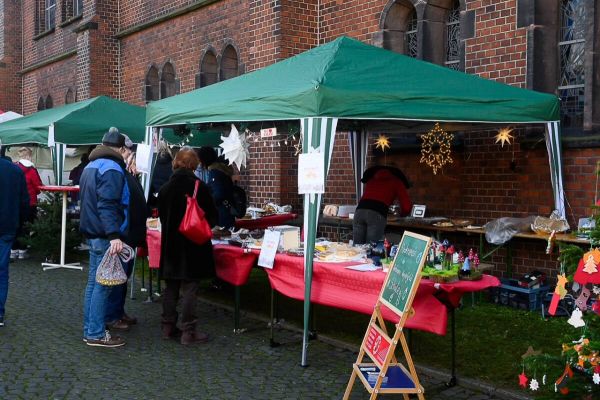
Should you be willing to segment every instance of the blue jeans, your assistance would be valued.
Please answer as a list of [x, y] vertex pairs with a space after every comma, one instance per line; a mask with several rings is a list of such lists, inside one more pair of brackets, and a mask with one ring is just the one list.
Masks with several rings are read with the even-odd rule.
[[84, 301], [84, 338], [89, 339], [99, 339], [104, 337], [105, 333], [105, 317], [107, 301], [112, 288], [108, 286], [99, 285], [96, 281], [96, 271], [103, 257], [110, 245], [109, 239], [89, 239], [88, 241], [90, 258], [88, 280], [85, 292]]
[[7, 299], [8, 291], [9, 263], [10, 251], [14, 241], [15, 237], [14, 235], [3, 234], [5, 235], [0, 235], [0, 317], [4, 317], [5, 313], [5, 304]]
[[[127, 282], [121, 285], [114, 286], [107, 300], [105, 323], [112, 323], [121, 319], [125, 313], [124, 306], [126, 300], [127, 288]], [[123, 268], [128, 278], [131, 276], [136, 258], [134, 258], [128, 262], [122, 262]]]

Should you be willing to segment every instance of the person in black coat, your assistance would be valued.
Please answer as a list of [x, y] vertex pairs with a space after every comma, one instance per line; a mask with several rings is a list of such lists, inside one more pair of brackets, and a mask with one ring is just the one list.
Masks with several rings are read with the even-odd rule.
[[158, 208], [162, 229], [159, 277], [167, 282], [163, 295], [162, 334], [165, 339], [175, 337], [178, 333], [177, 324], [178, 314], [176, 310], [180, 289], [183, 293], [182, 299], [181, 322], [182, 331], [181, 344], [186, 345], [208, 341], [208, 334], [196, 331], [197, 318], [196, 313], [196, 294], [200, 279], [214, 277], [215, 271], [212, 245], [210, 241], [200, 246], [184, 237], [179, 231], [179, 226], [186, 211], [186, 195], [192, 196], [196, 182], [199, 182], [197, 197], [198, 205], [204, 210], [206, 219], [211, 227], [215, 226], [217, 219], [217, 212], [208, 187], [193, 174], [199, 163], [197, 155], [193, 149], [184, 147], [177, 154], [173, 162], [173, 174], [170, 179], [161, 189], [158, 196]]

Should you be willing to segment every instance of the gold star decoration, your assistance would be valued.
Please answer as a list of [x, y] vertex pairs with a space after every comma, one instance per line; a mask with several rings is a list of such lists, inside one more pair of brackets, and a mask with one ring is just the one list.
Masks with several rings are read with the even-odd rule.
[[389, 139], [387, 136], [380, 134], [376, 141], [375, 142], [375, 146], [376, 148], [380, 148], [382, 152], [385, 152], [386, 148], [390, 148], [390, 144]]
[[453, 163], [451, 156], [451, 145], [454, 135], [445, 131], [436, 123], [433, 129], [432, 129], [421, 137], [422, 141], [423, 141], [421, 151], [422, 156], [419, 162], [424, 163], [433, 168], [434, 175], [437, 174], [437, 170], [442, 168], [446, 164]]
[[501, 143], [501, 147], [503, 147], [506, 142], [509, 146], [511, 144], [511, 140], [515, 138], [510, 134], [513, 130], [514, 129], [508, 128], [503, 128], [498, 131], [498, 133], [495, 137], [496, 141], [495, 143]]

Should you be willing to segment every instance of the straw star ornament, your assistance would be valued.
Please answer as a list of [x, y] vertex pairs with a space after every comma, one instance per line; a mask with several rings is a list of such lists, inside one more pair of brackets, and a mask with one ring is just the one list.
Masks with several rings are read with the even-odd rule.
[[375, 142], [375, 147], [379, 149], [383, 152], [385, 152], [386, 148], [390, 148], [390, 144], [389, 139], [386, 135], [381, 135], [381, 133]]
[[509, 146], [511, 144], [511, 140], [515, 137], [510, 134], [513, 130], [514, 129], [507, 128], [503, 128], [498, 131], [498, 133], [495, 137], [496, 141], [495, 143], [501, 143], [501, 147], [503, 147], [506, 142]]

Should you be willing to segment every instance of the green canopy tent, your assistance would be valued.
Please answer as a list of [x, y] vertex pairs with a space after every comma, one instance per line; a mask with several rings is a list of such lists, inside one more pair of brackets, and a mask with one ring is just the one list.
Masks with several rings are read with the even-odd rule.
[[134, 143], [142, 142], [144, 138], [145, 122], [145, 108], [133, 105], [104, 96], [94, 98], [58, 107], [37, 112], [27, 116], [0, 124], [0, 140], [3, 145], [38, 144], [52, 148], [55, 174], [57, 184], [62, 184], [62, 176], [65, 150], [67, 145], [84, 145], [99, 144], [103, 136], [111, 126], [116, 126], [122, 132], [128, 135]]
[[[476, 123], [545, 124], [556, 207], [564, 216], [559, 125], [559, 103], [556, 96], [525, 90], [484, 79], [408, 57], [345, 37], [341, 37], [331, 42], [256, 71], [200, 89], [148, 104], [146, 122], [149, 127], [183, 124], [287, 120], [300, 119], [304, 153], [321, 153], [324, 159], [325, 177], [329, 166], [338, 119], [380, 120]], [[313, 258], [313, 248], [322, 193], [304, 196], [305, 262], [305, 303], [302, 365], [306, 365], [306, 356]]]

